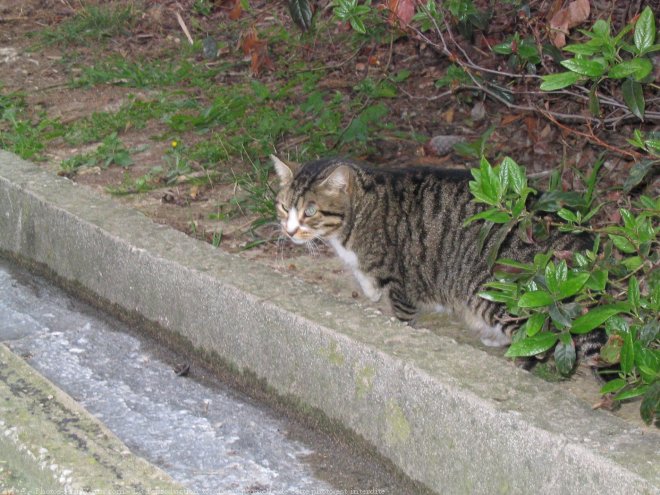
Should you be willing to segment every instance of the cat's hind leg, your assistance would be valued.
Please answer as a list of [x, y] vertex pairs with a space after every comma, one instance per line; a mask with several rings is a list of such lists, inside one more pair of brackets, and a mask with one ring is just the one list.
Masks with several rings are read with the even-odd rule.
[[418, 312], [418, 308], [410, 301], [403, 288], [396, 284], [392, 284], [389, 288], [389, 298], [394, 315], [400, 320], [408, 323], [409, 325], [414, 326]]

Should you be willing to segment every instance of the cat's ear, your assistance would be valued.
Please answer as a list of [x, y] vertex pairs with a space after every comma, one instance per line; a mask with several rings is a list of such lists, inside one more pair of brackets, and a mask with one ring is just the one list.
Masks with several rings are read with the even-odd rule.
[[283, 187], [289, 185], [293, 181], [293, 177], [297, 168], [295, 164], [288, 164], [281, 160], [275, 155], [269, 155], [272, 161], [275, 169], [280, 181], [280, 185]]
[[321, 183], [321, 186], [337, 192], [348, 192], [349, 190], [352, 172], [350, 168], [344, 165], [340, 165], [334, 169], [330, 175]]

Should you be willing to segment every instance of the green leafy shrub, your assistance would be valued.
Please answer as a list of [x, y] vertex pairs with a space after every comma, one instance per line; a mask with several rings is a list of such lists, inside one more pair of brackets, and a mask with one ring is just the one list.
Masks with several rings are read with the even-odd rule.
[[[587, 182], [587, 191], [581, 193], [552, 190], [539, 194], [529, 186], [524, 169], [508, 157], [495, 167], [482, 157], [480, 168], [471, 170], [474, 178], [469, 185], [475, 202], [486, 204], [490, 207], [465, 222], [483, 221], [482, 241], [490, 234], [497, 240], [487, 257], [494, 270], [495, 280], [487, 284], [480, 296], [506, 305], [508, 312], [522, 322], [506, 355], [517, 357], [553, 354], [558, 371], [566, 376], [572, 373], [576, 363], [575, 340], [592, 331], [606, 331], [607, 341], [600, 353], [599, 364], [612, 368], [613, 377], [600, 392], [613, 395], [615, 402], [642, 396], [640, 412], [645, 423], [658, 422], [660, 375], [660, 247], [660, 199], [642, 195], [632, 207], [618, 209], [621, 220], [618, 224], [601, 226], [592, 223], [602, 205], [594, 204], [594, 190], [599, 164], [595, 166]], [[531, 243], [530, 231], [535, 239], [547, 234], [547, 228], [556, 228], [570, 235], [590, 234], [593, 238], [593, 247], [582, 252], [568, 253], [538, 253], [531, 264], [507, 259], [497, 259], [497, 250], [510, 231]], [[549, 223], [540, 216], [553, 211], [559, 218]]]
[[495, 53], [509, 56], [508, 65], [513, 68], [524, 67], [530, 73], [536, 72], [536, 65], [542, 61], [536, 44], [534, 40], [530, 38], [521, 39], [519, 33], [515, 33], [510, 39], [503, 43], [495, 45], [492, 49]]
[[599, 115], [599, 104], [596, 93], [598, 85], [607, 80], [622, 80], [621, 87], [624, 100], [631, 112], [641, 119], [644, 115], [645, 103], [642, 84], [651, 83], [653, 65], [648, 55], [660, 49], [660, 45], [655, 44], [656, 32], [654, 13], [648, 5], [642, 12], [634, 24], [629, 24], [616, 35], [612, 36], [610, 22], [601, 19], [595, 22], [591, 30], [580, 31], [590, 39], [583, 43], [570, 44], [564, 47], [564, 51], [574, 54], [574, 58], [563, 60], [561, 64], [567, 71], [543, 76], [540, 89], [546, 91], [558, 90], [578, 83], [591, 82], [590, 105], [591, 112]]

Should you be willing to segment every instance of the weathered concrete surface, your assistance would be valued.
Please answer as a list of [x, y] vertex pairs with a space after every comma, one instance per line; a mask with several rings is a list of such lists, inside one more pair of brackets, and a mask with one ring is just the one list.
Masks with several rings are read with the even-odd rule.
[[337, 420], [367, 440], [408, 475], [439, 493], [619, 493], [623, 486], [630, 493], [660, 493], [659, 436], [653, 429], [639, 430], [602, 411], [596, 411], [559, 389], [480, 351], [423, 330], [412, 330], [384, 318], [365, 318], [363, 311], [351, 304], [338, 301], [316, 289], [193, 240], [180, 233], [155, 224], [140, 214], [97, 197], [64, 179], [55, 178], [7, 153], [0, 152], [0, 250], [47, 266], [64, 279], [77, 282], [106, 301], [139, 314], [184, 337], [198, 349], [216, 355], [242, 372], [251, 372], [283, 396], [291, 396]]
[[87, 413], [78, 403], [41, 376], [8, 349], [4, 344], [0, 344], [0, 457], [8, 466], [7, 470], [23, 473], [23, 478], [4, 487], [0, 478], [0, 487], [8, 490], [13, 487], [16, 493], [118, 493], [185, 493], [184, 489], [163, 472], [141, 458], [135, 456], [100, 422]]

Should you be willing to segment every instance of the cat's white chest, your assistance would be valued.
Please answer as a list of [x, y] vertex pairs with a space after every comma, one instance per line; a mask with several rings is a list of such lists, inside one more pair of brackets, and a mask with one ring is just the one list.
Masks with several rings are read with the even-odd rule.
[[356, 253], [347, 249], [336, 239], [330, 239], [329, 242], [340, 259], [350, 268], [364, 293], [370, 300], [376, 302], [381, 299], [382, 292], [377, 286], [374, 279], [363, 273], [358, 267], [358, 259]]

